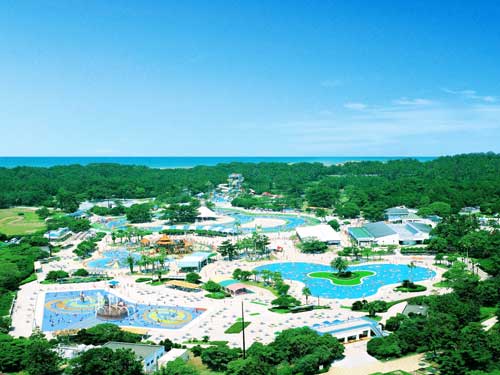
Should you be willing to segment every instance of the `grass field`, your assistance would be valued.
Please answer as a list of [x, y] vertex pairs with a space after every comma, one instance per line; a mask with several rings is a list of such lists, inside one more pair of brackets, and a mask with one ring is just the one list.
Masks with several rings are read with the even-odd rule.
[[226, 329], [225, 333], [228, 334], [235, 334], [239, 333], [251, 323], [249, 322], [244, 322], [244, 325], [241, 321], [237, 321], [227, 329]]
[[222, 375], [225, 373], [221, 372], [218, 372], [212, 371], [205, 366], [201, 361], [201, 357], [191, 357], [187, 363], [188, 365], [197, 370], [200, 375]]
[[413, 284], [416, 286], [413, 288], [409, 288], [401, 286], [394, 288], [395, 291], [403, 292], [404, 293], [408, 293], [421, 292], [427, 290], [427, 289], [425, 286], [417, 284]]
[[10, 236], [15, 235], [22, 235], [31, 233], [46, 229], [46, 226], [43, 220], [39, 218], [34, 209], [26, 208], [10, 208], [8, 209], [0, 209], [0, 232]]
[[371, 271], [365, 271], [361, 270], [357, 271], [351, 273], [350, 277], [339, 277], [337, 273], [329, 272], [313, 272], [308, 275], [313, 278], [321, 278], [330, 280], [333, 284], [347, 286], [360, 285], [362, 278], [374, 275], [375, 273]]

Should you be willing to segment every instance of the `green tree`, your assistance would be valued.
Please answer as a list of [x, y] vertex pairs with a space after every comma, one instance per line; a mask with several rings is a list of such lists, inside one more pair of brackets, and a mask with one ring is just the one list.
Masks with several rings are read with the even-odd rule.
[[134, 353], [130, 350], [119, 349], [114, 351], [109, 348], [93, 348], [84, 352], [77, 357], [70, 361], [69, 370], [69, 375], [108, 375], [112, 374], [127, 375], [144, 375], [143, 366], [140, 361], [136, 359]]
[[360, 209], [358, 205], [356, 203], [352, 202], [347, 202], [341, 206], [336, 209], [337, 214], [343, 218], [355, 218], [359, 216], [360, 214]]
[[141, 335], [125, 331], [116, 325], [111, 323], [102, 323], [87, 329], [80, 329], [74, 338], [75, 342], [87, 345], [101, 345], [110, 341], [128, 342], [135, 343], [141, 341]]
[[210, 369], [214, 371], [224, 371], [227, 369], [227, 365], [232, 361], [240, 357], [241, 351], [239, 348], [233, 349], [230, 348], [226, 345], [218, 345], [214, 346], [211, 346], [202, 351], [201, 358], [202, 362]]
[[86, 269], [82, 268], [81, 268], [77, 270], [73, 273], [73, 276], [84, 277], [88, 276], [89, 274], [89, 273]]
[[60, 367], [62, 360], [56, 352], [52, 350], [51, 346], [45, 339], [39, 338], [30, 339], [30, 342], [27, 347], [26, 356], [24, 360], [24, 369], [31, 375], [57, 375], [63, 373]]
[[339, 276], [341, 276], [347, 271], [348, 267], [348, 263], [345, 259], [341, 257], [336, 257], [330, 264], [330, 266], [338, 272]]
[[308, 303], [308, 298], [312, 295], [311, 291], [308, 287], [304, 287], [302, 290], [302, 294], [306, 299], [306, 306]]
[[52, 270], [54, 271], [49, 271], [46, 277], [46, 280], [51, 280], [55, 281], [61, 279], [69, 277], [69, 275], [66, 271], [60, 270]]
[[413, 283], [413, 271], [416, 267], [415, 263], [413, 261], [408, 264], [407, 265], [407, 266], [409, 270], [409, 279], [410, 283]]
[[11, 373], [12, 372], [19, 372], [24, 370], [28, 351], [28, 347], [30, 343], [30, 340], [23, 338], [15, 339], [8, 335], [0, 335], [0, 371]]
[[306, 240], [308, 241], [303, 241], [301, 244], [301, 248], [302, 252], [307, 253], [323, 253], [327, 251], [328, 247], [324, 242], [316, 240]]
[[209, 292], [212, 293], [220, 292], [222, 290], [222, 286], [219, 284], [211, 280], [209, 280], [203, 285], [203, 289], [204, 289]]
[[276, 374], [276, 369], [272, 365], [267, 362], [261, 362], [258, 358], [250, 355], [248, 359], [237, 359], [230, 362], [227, 366], [226, 375], [271, 375]]
[[271, 301], [272, 305], [279, 309], [287, 309], [291, 307], [298, 306], [300, 305], [300, 301], [299, 301], [292, 296], [287, 295], [283, 295]]
[[236, 254], [237, 254], [237, 250], [236, 248], [230, 240], [226, 240], [221, 243], [218, 248], [218, 252], [224, 257], [229, 257], [227, 258], [231, 261]]
[[197, 273], [193, 272], [189, 272], [191, 273], [186, 274], [186, 281], [190, 283], [196, 284], [200, 282], [201, 278], [201, 276]]
[[337, 220], [333, 219], [329, 221], [328, 220], [328, 224], [336, 231], [338, 231], [340, 229], [340, 225]]
[[198, 375], [201, 373], [197, 369], [186, 364], [181, 358], [168, 362], [166, 365], [153, 374], [156, 375]]
[[149, 204], [134, 204], [126, 210], [127, 220], [131, 223], [141, 223], [150, 222], [152, 217], [151, 214], [151, 209]]
[[134, 271], [134, 267], [135, 261], [134, 257], [130, 254], [129, 254], [126, 259], [131, 275]]
[[43, 219], [44, 219], [50, 216], [50, 212], [47, 207], [41, 207], [41, 208], [35, 211], [38, 216]]

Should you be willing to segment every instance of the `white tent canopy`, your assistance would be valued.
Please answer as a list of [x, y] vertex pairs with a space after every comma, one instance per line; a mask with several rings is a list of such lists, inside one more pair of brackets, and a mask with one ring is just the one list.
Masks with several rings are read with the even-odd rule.
[[198, 208], [198, 213], [197, 218], [202, 219], [206, 219], [204, 220], [211, 219], [217, 219], [218, 217], [218, 215], [213, 211], [207, 207], [203, 206], [202, 206]]

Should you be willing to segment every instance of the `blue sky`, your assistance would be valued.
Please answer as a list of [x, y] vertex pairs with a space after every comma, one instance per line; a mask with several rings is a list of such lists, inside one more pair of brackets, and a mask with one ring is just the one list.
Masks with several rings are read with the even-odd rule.
[[99, 1], [0, 1], [0, 129], [2, 137], [0, 156], [41, 155], [95, 156], [284, 155], [352, 156], [367, 155], [436, 155], [484, 151], [500, 152], [500, 3], [496, 1], [297, 1]]

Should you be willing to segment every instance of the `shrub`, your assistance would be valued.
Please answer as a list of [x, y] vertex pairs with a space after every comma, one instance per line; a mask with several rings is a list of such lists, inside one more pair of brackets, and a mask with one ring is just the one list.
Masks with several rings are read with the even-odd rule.
[[60, 270], [55, 270], [49, 272], [46, 277], [46, 280], [57, 281], [57, 280], [69, 277], [69, 275], [66, 271]]
[[302, 252], [307, 253], [323, 253], [327, 251], [328, 247], [325, 243], [317, 240], [309, 240], [311, 241], [306, 241], [302, 242], [301, 246]]
[[198, 274], [194, 272], [191, 272], [186, 275], [186, 281], [190, 283], [197, 284], [201, 280], [201, 276]]
[[73, 276], [85, 277], [89, 275], [89, 272], [85, 269], [81, 268], [77, 270], [73, 273]]

